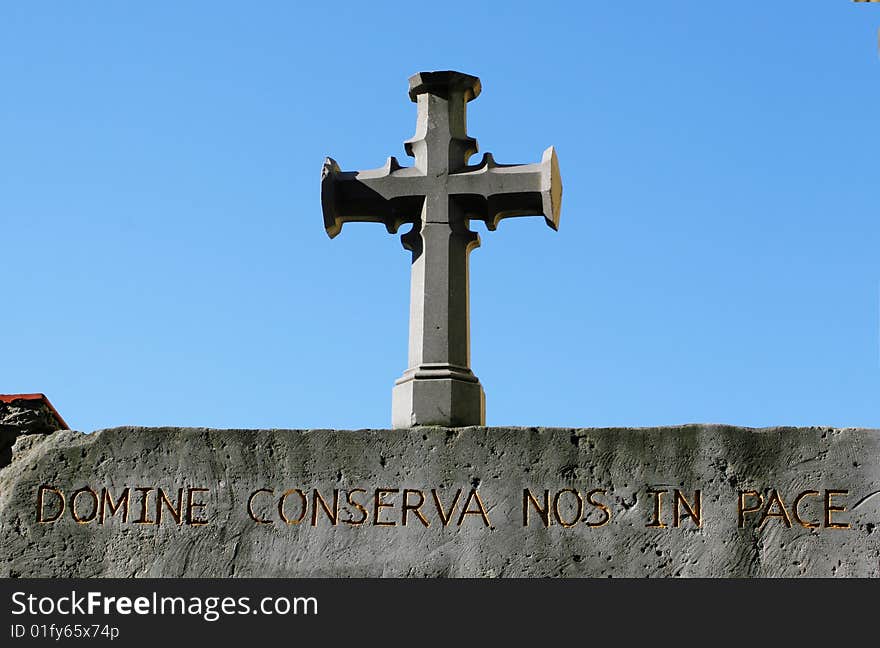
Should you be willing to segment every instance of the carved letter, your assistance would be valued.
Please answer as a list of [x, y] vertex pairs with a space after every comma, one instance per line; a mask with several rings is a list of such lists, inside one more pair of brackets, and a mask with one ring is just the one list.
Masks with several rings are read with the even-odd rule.
[[339, 493], [338, 489], [333, 489], [333, 510], [331, 511], [328, 505], [319, 492], [316, 487], [313, 491], [313, 501], [311, 526], [317, 526], [318, 509], [319, 505], [323, 509], [333, 526], [337, 526], [339, 505], [338, 499]]
[[[783, 502], [779, 496], [776, 489], [770, 489], [771, 494], [767, 501], [758, 525], [759, 530], [763, 526], [770, 517], [775, 517], [782, 520], [786, 527], [791, 528], [791, 522], [786, 510]], [[779, 512], [771, 513], [771, 508], [775, 505], [779, 508]]]
[[[746, 514], [754, 513], [760, 510], [764, 502], [763, 497], [758, 491], [752, 490], [740, 491], [738, 501], [738, 528], [744, 528], [745, 524], [745, 518]], [[758, 500], [754, 507], [745, 507], [745, 500], [747, 496], [757, 498]]]
[[203, 526], [209, 524], [209, 520], [195, 517], [194, 509], [206, 507], [204, 503], [194, 501], [194, 493], [209, 492], [209, 488], [189, 488], [187, 500], [187, 510], [186, 521], [188, 525], [195, 526]]
[[134, 489], [142, 494], [142, 505], [141, 516], [133, 523], [138, 524], [154, 524], [155, 522], [148, 519], [148, 510], [149, 494], [153, 489], [149, 487], [138, 487]]
[[[421, 490], [415, 489], [405, 489], [403, 492], [403, 503], [402, 522], [403, 526], [407, 526], [407, 513], [411, 510], [419, 519], [425, 527], [429, 527], [430, 525], [429, 521], [425, 518], [420, 509], [424, 502], [425, 498], [424, 494]], [[418, 503], [414, 505], [408, 504], [409, 493], [417, 493], [419, 497]]]
[[653, 520], [645, 527], [652, 528], [666, 528], [666, 525], [661, 521], [662, 503], [662, 495], [668, 492], [666, 489], [660, 490], [652, 489], [648, 489], [647, 493], [654, 496], [654, 505]]
[[366, 493], [366, 490], [359, 488], [351, 489], [347, 494], [347, 501], [349, 505], [355, 508], [360, 512], [362, 516], [360, 520], [354, 520], [354, 518], [342, 521], [346, 523], [355, 526], [363, 524], [368, 519], [368, 513], [365, 507], [351, 498], [354, 493]]
[[[284, 492], [280, 498], [278, 506], [279, 515], [284, 522], [289, 525], [293, 525], [301, 523], [305, 517], [307, 510], [307, 499], [303, 491], [299, 489], [291, 489]], [[286, 498], [295, 493], [299, 495], [301, 502], [301, 512], [299, 517], [295, 520], [287, 518], [284, 511], [284, 507]]]
[[701, 527], [701, 492], [698, 488], [694, 493], [694, 505], [692, 508], [683, 495], [678, 489], [674, 489], [674, 522], [673, 526], [676, 528], [680, 526], [682, 509], [683, 507], [685, 516], [691, 518], [695, 523], [697, 527]]
[[[92, 522], [98, 516], [99, 502], [97, 493], [89, 487], [86, 486], [76, 491], [72, 494], [70, 502], [71, 508], [71, 514], [74, 520], [80, 524], [86, 524]], [[89, 493], [93, 501], [93, 509], [90, 515], [86, 517], [79, 517], [77, 510], [77, 498], [84, 493]]]
[[275, 522], [270, 519], [264, 519], [257, 516], [253, 509], [253, 501], [259, 493], [267, 493], [271, 495], [275, 493], [272, 489], [262, 488], [255, 491], [249, 496], [247, 504], [247, 511], [251, 519], [260, 524], [272, 524]]
[[122, 516], [122, 523], [127, 522], [129, 511], [130, 488], [126, 487], [122, 492], [116, 503], [114, 504], [111, 493], [106, 488], [102, 488], [99, 523], [103, 525], [106, 518], [106, 512], [109, 508], [109, 517], [113, 517], [121, 507], [123, 511]]
[[436, 489], [431, 489], [432, 496], [441, 521], [444, 527], [448, 525], [461, 494], [461, 489], [457, 490], [454, 498], [448, 510], [448, 512], [444, 511], [442, 504], [436, 491]]
[[850, 529], [850, 523], [837, 523], [832, 520], [832, 516], [834, 512], [846, 512], [846, 506], [832, 506], [832, 499], [834, 495], [847, 495], [849, 490], [825, 490], [825, 502], [824, 511], [825, 509], [824, 524], [825, 528], [838, 529]]
[[161, 524], [163, 503], [167, 507], [176, 523], [180, 526], [182, 519], [184, 502], [183, 495], [183, 488], [179, 488], [177, 501], [178, 503], [176, 509], [162, 488], [157, 488], [157, 516], [156, 525]]
[[390, 494], [399, 492], [399, 489], [384, 489], [380, 488], [375, 490], [374, 497], [374, 525], [379, 526], [396, 526], [396, 522], [392, 521], [380, 521], [380, 512], [382, 508], [393, 507], [393, 503], [388, 503], [383, 501], [384, 494]]
[[[37, 507], [37, 519], [38, 523], [53, 523], [59, 519], [65, 510], [65, 499], [62, 491], [51, 486], [43, 485], [38, 488]], [[60, 502], [60, 506], [58, 512], [54, 517], [48, 518], [43, 517], [44, 507], [44, 496], [46, 492], [54, 493], [58, 498]]]
[[820, 524], [807, 521], [805, 521], [800, 517], [799, 508], [801, 501], [805, 498], [810, 496], [817, 497], [821, 495], [818, 491], [808, 490], [799, 494], [795, 499], [792, 508], [792, 515], [796, 521], [803, 527], [808, 529], [820, 527]]
[[[458, 521], [458, 526], [461, 526], [466, 515], [471, 514], [480, 515], [482, 518], [486, 527], [491, 527], [490, 522], [485, 508], [479, 494], [476, 489], [472, 489], [463, 507], [462, 512]], [[479, 510], [468, 510], [470, 502], [475, 499]]]
[[590, 527], [597, 528], [606, 525], [610, 520], [612, 516], [610, 509], [606, 505], [596, 501], [592, 498], [596, 494], [600, 494], [604, 495], [608, 492], [604, 489], [592, 489], [587, 496], [587, 501], [590, 505], [600, 509], [604, 513], [604, 518], [598, 522], [587, 522], [587, 526]]
[[534, 507], [545, 527], [549, 527], [550, 523], [549, 516], [550, 512], [549, 497], [549, 490], [544, 489], [544, 504], [542, 508], [530, 491], [530, 489], [524, 489], [523, 494], [523, 526], [526, 527], [529, 523], [529, 507], [530, 503]]
[[[557, 492], [553, 501], [553, 510], [555, 518], [563, 527], [568, 528], [576, 525], [581, 519], [583, 512], [583, 501], [578, 491], [570, 488], [566, 488]], [[574, 495], [577, 503], [574, 517], [569, 521], [564, 520], [559, 511], [559, 501], [563, 493], [570, 493]]]

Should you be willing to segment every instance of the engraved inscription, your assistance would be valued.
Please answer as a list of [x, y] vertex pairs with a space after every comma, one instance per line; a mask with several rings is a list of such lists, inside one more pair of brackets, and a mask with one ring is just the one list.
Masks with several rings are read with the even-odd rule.
[[817, 529], [821, 528], [841, 530], [850, 529], [850, 524], [843, 519], [843, 514], [848, 511], [842, 499], [850, 493], [847, 489], [803, 490], [789, 500], [790, 504], [786, 505], [786, 498], [775, 488], [769, 488], [762, 492], [757, 490], [740, 490], [738, 494], [737, 514], [739, 528], [745, 528], [750, 522], [759, 529], [769, 524], [774, 523], [790, 528], [795, 524], [808, 529]]
[[481, 521], [484, 527], [491, 527], [488, 509], [479, 492], [473, 488], [464, 496], [461, 487], [450, 496], [435, 488], [429, 489], [380, 487], [368, 490], [364, 488], [321, 490], [315, 487], [307, 491], [297, 488], [280, 491], [270, 488], [258, 488], [248, 495], [246, 507], [248, 516], [254, 523], [266, 525], [278, 523], [296, 525], [308, 520], [307, 525], [313, 527], [328, 525], [336, 527], [341, 522], [347, 526], [402, 527], [415, 524], [428, 528], [435, 526], [462, 526], [472, 519]]
[[180, 487], [174, 490], [157, 487], [125, 487], [115, 490], [105, 487], [98, 490], [87, 485], [69, 492], [48, 484], [38, 487], [36, 501], [36, 519], [39, 524], [53, 524], [59, 522], [67, 512], [72, 520], [80, 525], [96, 524], [103, 525], [109, 520], [115, 519], [122, 524], [128, 523], [133, 499], [135, 509], [140, 515], [130, 523], [141, 525], [152, 525], [203, 526], [209, 523], [204, 510], [207, 506], [203, 499], [203, 494], [210, 492], [208, 488]]
[[[295, 488], [262, 487], [249, 490], [243, 500], [243, 514], [252, 524], [285, 528], [339, 527], [416, 528], [427, 529], [468, 527], [494, 529], [490, 513], [499, 502], [490, 500], [476, 488], [429, 488], [377, 486], [342, 489], [303, 485]], [[522, 512], [518, 520], [501, 520], [505, 524], [520, 524], [522, 528], [599, 529], [613, 523], [619, 514], [634, 508], [636, 517], [624, 516], [648, 529], [669, 533], [676, 529], [704, 529], [707, 509], [702, 488], [676, 488], [649, 485], [625, 496], [617, 496], [607, 487], [522, 488], [519, 502], [508, 502], [503, 509]], [[64, 521], [84, 527], [110, 524], [176, 527], [199, 527], [211, 524], [210, 489], [206, 487], [129, 486], [111, 487], [85, 484], [73, 489], [52, 484], [39, 485], [35, 495], [36, 523], [53, 527]], [[805, 488], [787, 492], [775, 487], [739, 489], [734, 496], [737, 528], [766, 529], [851, 530], [848, 488]]]

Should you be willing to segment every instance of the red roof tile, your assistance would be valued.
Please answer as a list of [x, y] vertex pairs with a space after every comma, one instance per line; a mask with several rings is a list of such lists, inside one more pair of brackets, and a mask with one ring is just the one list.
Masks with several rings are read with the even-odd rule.
[[41, 393], [33, 393], [29, 394], [0, 394], [0, 402], [9, 403], [20, 400], [33, 401], [40, 401], [50, 409], [60, 425], [60, 429], [70, 429], [66, 423], [45, 395]]

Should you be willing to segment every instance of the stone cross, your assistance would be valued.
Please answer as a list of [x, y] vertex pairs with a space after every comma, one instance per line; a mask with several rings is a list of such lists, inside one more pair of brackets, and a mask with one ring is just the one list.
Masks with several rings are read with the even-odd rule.
[[326, 158], [322, 171], [321, 196], [325, 229], [331, 238], [337, 236], [345, 222], [382, 222], [392, 235], [403, 224], [412, 223], [412, 229], [401, 236], [404, 248], [412, 252], [408, 366], [392, 390], [392, 427], [406, 428], [418, 425], [464, 426], [485, 424], [485, 394], [470, 366], [469, 318], [469, 252], [480, 245], [479, 235], [468, 227], [470, 219], [484, 220], [489, 230], [494, 230], [502, 218], [541, 214], [555, 231], [559, 223], [562, 189], [556, 154], [552, 146], [544, 152], [541, 164], [501, 165], [487, 152], [477, 165], [468, 165], [468, 160], [477, 150], [477, 141], [466, 133], [466, 104], [481, 93], [479, 78], [454, 71], [420, 72], [409, 79], [409, 98], [418, 105], [416, 134], [404, 144], [406, 153], [416, 159], [413, 167], [403, 167], [391, 156], [381, 169], [342, 172], [334, 159]]

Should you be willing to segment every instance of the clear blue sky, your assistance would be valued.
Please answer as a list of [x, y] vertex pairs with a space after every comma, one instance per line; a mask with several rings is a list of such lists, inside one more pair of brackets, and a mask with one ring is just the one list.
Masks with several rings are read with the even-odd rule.
[[380, 166], [389, 154], [408, 162], [401, 143], [415, 132], [415, 107], [407, 98], [407, 76], [419, 70], [454, 69], [481, 76], [484, 93], [469, 107], [469, 132], [502, 163], [535, 162], [551, 143], [558, 151], [565, 190], [560, 231], [554, 234], [540, 219], [508, 219], [493, 234], [478, 226], [484, 244], [471, 257], [472, 367], [486, 388], [489, 425], [640, 426], [704, 422], [880, 427], [880, 234], [878, 5], [792, 0], [782, 2], [356, 3], [5, 3], [0, 11], [0, 265], [4, 285], [0, 326], [0, 393], [44, 391], [72, 426], [83, 431], [125, 424], [230, 427], [388, 427], [392, 384], [406, 367], [409, 256], [380, 225], [350, 225], [332, 242], [323, 231], [319, 194], [320, 163], [330, 154], [347, 170]]

